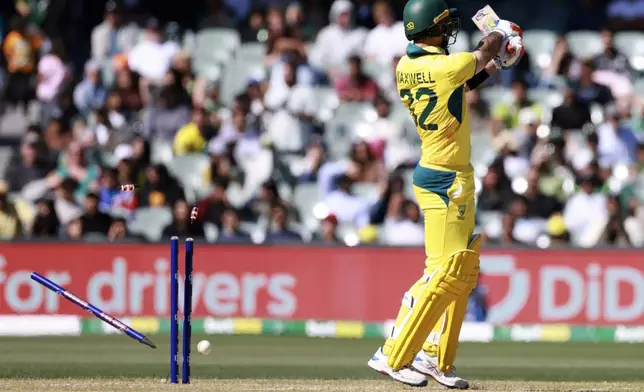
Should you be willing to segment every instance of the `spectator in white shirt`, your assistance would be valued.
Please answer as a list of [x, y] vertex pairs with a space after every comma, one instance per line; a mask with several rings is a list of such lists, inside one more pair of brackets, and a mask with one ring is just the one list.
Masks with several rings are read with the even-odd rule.
[[588, 174], [579, 178], [580, 190], [569, 199], [564, 210], [564, 223], [574, 242], [578, 244], [581, 241], [592, 241], [591, 237], [594, 232], [598, 240], [603, 231], [603, 227], [597, 227], [607, 222], [608, 216], [607, 199], [604, 194], [595, 191], [594, 187], [595, 183], [595, 176]]
[[615, 106], [609, 106], [606, 110], [607, 121], [598, 127], [597, 132], [599, 145], [598, 143], [599, 162], [604, 166], [611, 167], [617, 164], [629, 164], [634, 162], [637, 148], [638, 142], [632, 131], [628, 128], [620, 124], [621, 117]]
[[333, 79], [340, 74], [346, 62], [351, 55], [361, 52], [367, 33], [364, 29], [352, 27], [352, 18], [353, 4], [348, 0], [336, 0], [333, 4], [330, 11], [329, 19], [331, 23], [320, 31], [310, 54], [309, 59], [311, 64], [319, 69], [330, 72]]
[[359, 228], [365, 227], [370, 223], [369, 212], [370, 204], [366, 201], [356, 196], [351, 193], [351, 187], [353, 182], [349, 176], [345, 175], [341, 175], [337, 181], [337, 188], [326, 195], [324, 201], [330, 213], [334, 214], [340, 223], [352, 224]]
[[418, 207], [415, 203], [409, 200], [405, 200], [403, 194], [394, 194], [390, 199], [387, 217], [385, 220], [381, 239], [383, 243], [388, 245], [409, 246], [418, 246], [423, 244], [425, 239], [422, 221], [422, 216]]
[[135, 46], [128, 54], [128, 64], [130, 69], [136, 72], [153, 84], [157, 84], [161, 82], [166, 74], [171, 68], [173, 58], [180, 50], [179, 46], [174, 42], [163, 43], [159, 23], [156, 19], [150, 18], [146, 25], [146, 33], [144, 39]]
[[134, 24], [124, 25], [121, 24], [121, 14], [118, 5], [116, 1], [109, 1], [105, 7], [105, 12], [104, 21], [93, 29], [91, 36], [92, 59], [97, 60], [104, 60], [112, 58], [116, 54], [125, 52], [129, 50], [135, 45], [138, 38], [138, 29]]
[[405, 36], [403, 23], [395, 20], [392, 10], [388, 2], [384, 1], [377, 1], [373, 7], [373, 16], [376, 27], [370, 31], [367, 37], [364, 49], [364, 53], [368, 60], [372, 60], [384, 65], [388, 65], [397, 56], [404, 55], [408, 42]]

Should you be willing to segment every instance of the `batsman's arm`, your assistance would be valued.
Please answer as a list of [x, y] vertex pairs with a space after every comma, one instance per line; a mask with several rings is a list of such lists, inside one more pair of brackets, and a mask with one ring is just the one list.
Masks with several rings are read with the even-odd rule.
[[505, 37], [501, 32], [493, 31], [480, 41], [474, 53], [477, 59], [477, 67], [475, 73], [475, 75], [487, 68], [490, 61], [500, 52]]
[[466, 83], [465, 88], [466, 86], [466, 91], [474, 90], [481, 85], [494, 73], [500, 68], [496, 59], [491, 59], [486, 65], [484, 69], [477, 73], [470, 79]]

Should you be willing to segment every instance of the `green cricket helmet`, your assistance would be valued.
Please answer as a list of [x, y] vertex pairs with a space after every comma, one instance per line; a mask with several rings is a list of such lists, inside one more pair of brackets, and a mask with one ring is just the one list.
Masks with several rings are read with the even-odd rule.
[[457, 8], [448, 8], [447, 4], [442, 0], [409, 0], [405, 6], [403, 14], [403, 20], [405, 28], [405, 34], [408, 40], [412, 41], [423, 36], [442, 38], [442, 47], [445, 49], [455, 42], [460, 26], [460, 20], [457, 15]]

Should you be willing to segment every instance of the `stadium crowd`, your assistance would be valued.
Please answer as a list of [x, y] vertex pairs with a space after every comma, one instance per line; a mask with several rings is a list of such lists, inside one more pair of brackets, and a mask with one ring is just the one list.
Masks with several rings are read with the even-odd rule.
[[[411, 176], [421, 151], [412, 118], [400, 103], [393, 70], [408, 45], [397, 13], [387, 1], [350, 0], [288, 2], [206, 1], [202, 20], [192, 27], [136, 9], [140, 1], [105, 1], [102, 21], [84, 38], [81, 28], [62, 34], [50, 20], [58, 2], [18, 0], [6, 14], [2, 44], [2, 127], [10, 126], [5, 118], [24, 118], [18, 137], [20, 141], [0, 182], [0, 239], [35, 238], [155, 241], [173, 235], [186, 235], [214, 242], [267, 243], [319, 241], [330, 244], [423, 245], [422, 213], [412, 198]], [[644, 115], [642, 73], [644, 69], [644, 34], [630, 31], [644, 27], [644, 1], [615, 0], [575, 18], [577, 31], [525, 30], [526, 55], [515, 69], [501, 72], [481, 89], [466, 93], [472, 124], [473, 163], [477, 177], [478, 228], [489, 244], [537, 246], [644, 245]], [[460, 33], [455, 50], [470, 50], [481, 35], [468, 28]], [[199, 222], [189, 223], [191, 205], [199, 206]], [[120, 192], [120, 184], [136, 184], [136, 192]]]

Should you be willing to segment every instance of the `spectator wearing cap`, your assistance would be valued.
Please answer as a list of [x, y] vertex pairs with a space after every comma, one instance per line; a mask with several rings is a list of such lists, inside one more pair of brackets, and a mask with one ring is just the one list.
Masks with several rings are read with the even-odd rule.
[[493, 135], [497, 135], [503, 130], [516, 128], [519, 124], [519, 112], [524, 108], [531, 107], [540, 119], [543, 114], [543, 109], [540, 104], [535, 103], [529, 99], [527, 94], [528, 88], [527, 82], [520, 80], [514, 80], [511, 86], [513, 99], [511, 103], [499, 103], [494, 106], [492, 110], [492, 129]]
[[92, 59], [100, 61], [107, 60], [120, 53], [124, 53], [131, 49], [136, 44], [138, 37], [138, 30], [132, 25], [122, 23], [121, 9], [116, 1], [111, 0], [106, 3], [103, 22], [95, 27], [91, 34], [91, 39]]
[[222, 218], [222, 227], [217, 238], [217, 243], [251, 243], [251, 236], [240, 229], [240, 221], [238, 212], [234, 208], [230, 207], [225, 209]]
[[355, 102], [373, 101], [376, 97], [379, 91], [377, 83], [364, 73], [362, 60], [358, 55], [353, 55], [348, 58], [349, 70], [348, 74], [337, 79], [335, 83], [335, 88], [339, 96], [342, 101]]
[[56, 189], [56, 197], [54, 201], [54, 205], [55, 211], [62, 225], [66, 225], [73, 220], [82, 217], [83, 211], [76, 201], [74, 194], [78, 186], [78, 182], [72, 178], [66, 178], [60, 181]]
[[10, 164], [6, 176], [8, 183], [9, 191], [14, 192], [19, 192], [26, 184], [43, 178], [46, 176], [48, 168], [43, 159], [42, 149], [39, 147], [40, 143], [40, 139], [38, 134], [31, 132], [25, 135], [20, 146], [20, 158]]
[[332, 3], [329, 15], [330, 24], [321, 30], [317, 36], [313, 47], [309, 57], [312, 65], [318, 69], [330, 72], [332, 77], [338, 76], [340, 71], [344, 66], [351, 55], [356, 53], [360, 53], [363, 47], [367, 35], [367, 31], [361, 28], [354, 28], [352, 25], [353, 4], [348, 0], [337, 0]]
[[8, 186], [6, 182], [0, 180], [0, 239], [10, 239], [20, 237], [23, 235], [23, 230], [21, 222], [15, 207], [8, 199]]
[[612, 167], [618, 164], [624, 164], [629, 165], [636, 161], [637, 148], [639, 143], [632, 131], [629, 124], [622, 122], [621, 116], [615, 105], [609, 105], [606, 109], [606, 122], [597, 128], [599, 160], [603, 166], [608, 166]]
[[178, 156], [203, 152], [206, 148], [207, 142], [211, 135], [208, 135], [206, 124], [207, 119], [205, 111], [199, 107], [195, 107], [192, 112], [192, 121], [180, 128], [174, 138], [173, 145], [174, 154]]
[[94, 193], [90, 193], [85, 197], [84, 204], [84, 213], [81, 219], [85, 233], [94, 233], [107, 234], [108, 231], [112, 223], [112, 218], [107, 214], [99, 210], [99, 196]]
[[422, 245], [425, 240], [423, 223], [419, 207], [413, 202], [409, 200], [405, 200], [403, 194], [394, 194], [390, 199], [388, 207], [387, 216], [385, 220], [381, 240], [384, 244], [400, 246], [411, 246]]
[[162, 234], [163, 238], [169, 238], [173, 236], [188, 237], [199, 239], [205, 238], [203, 227], [200, 221], [191, 222], [190, 217], [190, 209], [188, 203], [183, 199], [177, 199], [173, 205], [173, 220], [169, 225], [165, 227]]
[[567, 230], [570, 234], [574, 244], [578, 245], [583, 244], [591, 246], [596, 244], [608, 220], [608, 202], [606, 196], [595, 189], [598, 184], [598, 180], [593, 174], [584, 174], [578, 178], [579, 189], [566, 203], [563, 214], [564, 220]]
[[56, 213], [53, 200], [42, 198], [36, 201], [36, 215], [31, 228], [31, 236], [35, 238], [56, 238], [59, 234], [60, 226], [60, 222]]
[[375, 61], [383, 65], [389, 65], [396, 56], [404, 55], [408, 42], [405, 36], [405, 30], [402, 21], [396, 21], [390, 5], [387, 1], [379, 0], [373, 6], [373, 18], [376, 25], [368, 34], [366, 40], [364, 48], [364, 54], [369, 61]]
[[95, 61], [88, 61], [85, 66], [85, 74], [84, 78], [75, 88], [73, 94], [73, 102], [80, 113], [86, 116], [95, 108], [99, 108], [103, 106], [107, 97], [107, 91], [103, 84], [100, 72], [100, 64]]
[[272, 206], [270, 215], [270, 219], [268, 231], [266, 235], [266, 242], [271, 243], [279, 243], [302, 242], [302, 237], [298, 233], [288, 228], [288, 211], [283, 205], [277, 204]]
[[159, 20], [152, 18], [146, 22], [146, 32], [144, 37], [128, 54], [128, 64], [130, 69], [138, 73], [149, 82], [153, 84], [160, 84], [166, 74], [171, 68], [173, 59], [180, 49], [178, 45], [174, 42], [169, 42], [163, 43], [161, 34]]
[[328, 245], [340, 245], [341, 243], [337, 236], [338, 218], [333, 214], [328, 214], [320, 223], [320, 230], [314, 236], [314, 240], [323, 244]]

